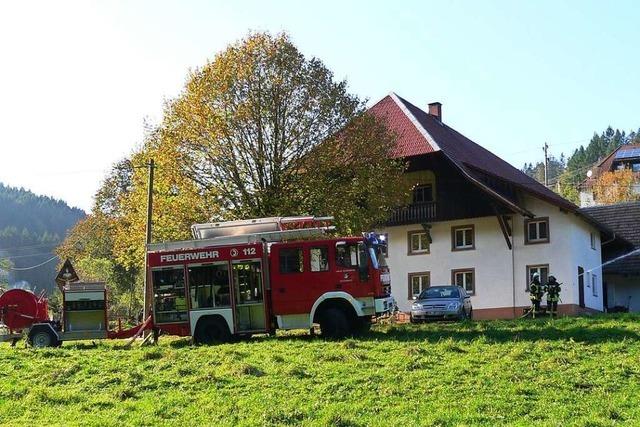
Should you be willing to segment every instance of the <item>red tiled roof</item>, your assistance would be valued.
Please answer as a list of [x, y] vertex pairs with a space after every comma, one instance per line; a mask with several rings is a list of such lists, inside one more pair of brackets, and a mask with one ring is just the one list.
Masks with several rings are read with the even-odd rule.
[[[505, 200], [498, 189], [480, 181], [479, 171], [484, 174], [498, 178], [535, 196], [565, 209], [576, 211], [578, 207], [484, 148], [409, 102], [394, 94], [390, 94], [372, 107], [369, 111], [379, 117], [387, 117], [390, 128], [399, 133], [398, 142], [393, 154], [398, 157], [408, 157], [433, 152], [439, 150], [460, 169], [462, 173], [496, 197], [511, 205], [517, 205], [513, 200]], [[527, 213], [526, 209], [520, 207], [519, 211]], [[396, 130], [401, 129], [403, 134]]]
[[393, 158], [409, 157], [434, 152], [434, 150], [421, 134], [416, 126], [410, 121], [397, 103], [393, 100], [391, 96], [386, 96], [367, 111], [380, 119], [385, 120], [388, 128], [397, 135], [396, 144], [392, 152]]

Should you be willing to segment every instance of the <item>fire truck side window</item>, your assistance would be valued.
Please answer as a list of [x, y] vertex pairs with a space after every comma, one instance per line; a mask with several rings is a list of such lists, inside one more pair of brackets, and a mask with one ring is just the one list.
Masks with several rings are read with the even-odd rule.
[[158, 323], [167, 323], [185, 321], [187, 320], [187, 308], [185, 291], [184, 268], [181, 266], [176, 268], [157, 270], [152, 271], [152, 276], [155, 299], [155, 321]]
[[230, 299], [229, 282], [229, 272], [228, 263], [210, 265], [189, 267], [188, 272], [189, 288], [191, 305], [192, 309], [227, 307], [231, 305]]
[[262, 278], [261, 265], [260, 261], [247, 261], [233, 265], [236, 291], [236, 304], [240, 305], [260, 302], [263, 300], [262, 293]]
[[355, 244], [340, 244], [336, 245], [336, 265], [349, 268], [358, 268], [358, 245], [354, 243]]
[[318, 272], [329, 271], [328, 248], [326, 247], [319, 247], [315, 248], [310, 248], [310, 270], [313, 272]]
[[303, 266], [303, 253], [302, 248], [281, 248], [279, 253], [279, 257], [280, 273], [301, 273], [304, 271]]

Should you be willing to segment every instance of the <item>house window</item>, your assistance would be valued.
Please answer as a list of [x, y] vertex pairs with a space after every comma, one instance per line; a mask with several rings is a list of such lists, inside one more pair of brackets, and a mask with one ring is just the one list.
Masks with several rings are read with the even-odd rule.
[[279, 257], [280, 273], [300, 273], [304, 271], [303, 266], [303, 253], [301, 248], [283, 248], [280, 250]]
[[593, 233], [590, 233], [591, 248], [594, 250], [596, 250], [596, 245], [597, 241], [595, 233], [591, 232]]
[[592, 274], [591, 276], [592, 288], [592, 295], [595, 297], [599, 296], [598, 295], [597, 276], [596, 274]]
[[408, 234], [408, 255], [425, 254], [429, 253], [430, 244], [429, 239], [429, 234], [425, 231], [410, 231]]
[[413, 193], [412, 204], [419, 204], [431, 202], [433, 201], [433, 188], [431, 184], [427, 184], [425, 185], [418, 185], [413, 188]]
[[328, 249], [327, 247], [319, 247], [315, 248], [310, 248], [310, 272], [321, 272], [329, 270]]
[[474, 229], [474, 225], [466, 225], [464, 226], [452, 227], [452, 250], [454, 251], [475, 249]]
[[549, 218], [537, 218], [530, 220], [525, 220], [525, 244], [546, 243], [550, 242], [549, 235]]
[[529, 265], [526, 267], [527, 271], [526, 291], [529, 291], [529, 285], [533, 280], [533, 276], [536, 272], [539, 274], [540, 282], [543, 285], [547, 283], [548, 279], [549, 265], [547, 264], [542, 264], [540, 265]]
[[417, 298], [420, 293], [425, 290], [430, 286], [430, 272], [420, 272], [418, 273], [409, 273], [408, 278], [408, 298], [411, 299]]
[[640, 163], [633, 163], [631, 166], [632, 172], [636, 173], [640, 172]]
[[473, 268], [467, 269], [460, 269], [452, 270], [452, 283], [463, 288], [470, 295], [475, 295], [475, 272]]

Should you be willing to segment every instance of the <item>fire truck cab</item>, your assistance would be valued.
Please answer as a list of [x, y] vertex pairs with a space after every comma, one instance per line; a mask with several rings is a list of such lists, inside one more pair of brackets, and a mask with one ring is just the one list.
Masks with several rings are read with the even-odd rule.
[[325, 234], [334, 228], [328, 224], [332, 218], [296, 217], [247, 220], [193, 225], [195, 240], [149, 244], [147, 253], [148, 279], [153, 296], [153, 323], [156, 329], [167, 334], [190, 336], [198, 343], [224, 342], [235, 336], [248, 336], [259, 333], [274, 333], [276, 329], [309, 329], [317, 324], [325, 336], [340, 337], [358, 332], [368, 327], [373, 317], [387, 313], [395, 306], [390, 291], [390, 277], [384, 256], [385, 242], [371, 232], [359, 237], [333, 238]]

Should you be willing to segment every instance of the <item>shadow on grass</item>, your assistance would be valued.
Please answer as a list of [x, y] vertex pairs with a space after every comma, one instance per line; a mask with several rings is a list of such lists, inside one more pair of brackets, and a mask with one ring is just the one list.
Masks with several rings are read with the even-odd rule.
[[[363, 335], [357, 337], [357, 341], [386, 341], [417, 342], [424, 341], [434, 343], [444, 340], [450, 340], [466, 343], [479, 339], [492, 343], [548, 341], [572, 341], [590, 344], [594, 344], [627, 340], [640, 340], [640, 334], [636, 331], [625, 328], [624, 325], [612, 326], [587, 319], [587, 323], [580, 325], [571, 326], [561, 322], [557, 325], [545, 322], [509, 321], [497, 322], [433, 323], [426, 325], [396, 324], [380, 326]], [[296, 335], [292, 334], [273, 337], [264, 336], [254, 337], [251, 341], [256, 342], [273, 339], [280, 341], [298, 341], [302, 342], [322, 339], [321, 337], [304, 334]]]
[[488, 328], [484, 330], [463, 329], [453, 330], [399, 328], [391, 328], [385, 331], [374, 330], [365, 336], [360, 337], [361, 340], [368, 340], [383, 341], [387, 340], [398, 341], [421, 341], [436, 342], [449, 339], [461, 342], [468, 342], [482, 338], [488, 342], [497, 343], [520, 341], [566, 341], [571, 340], [591, 344], [629, 340], [640, 340], [640, 334], [620, 327], [605, 327], [607, 326], [558, 328], [551, 326], [535, 329], [494, 329]]

